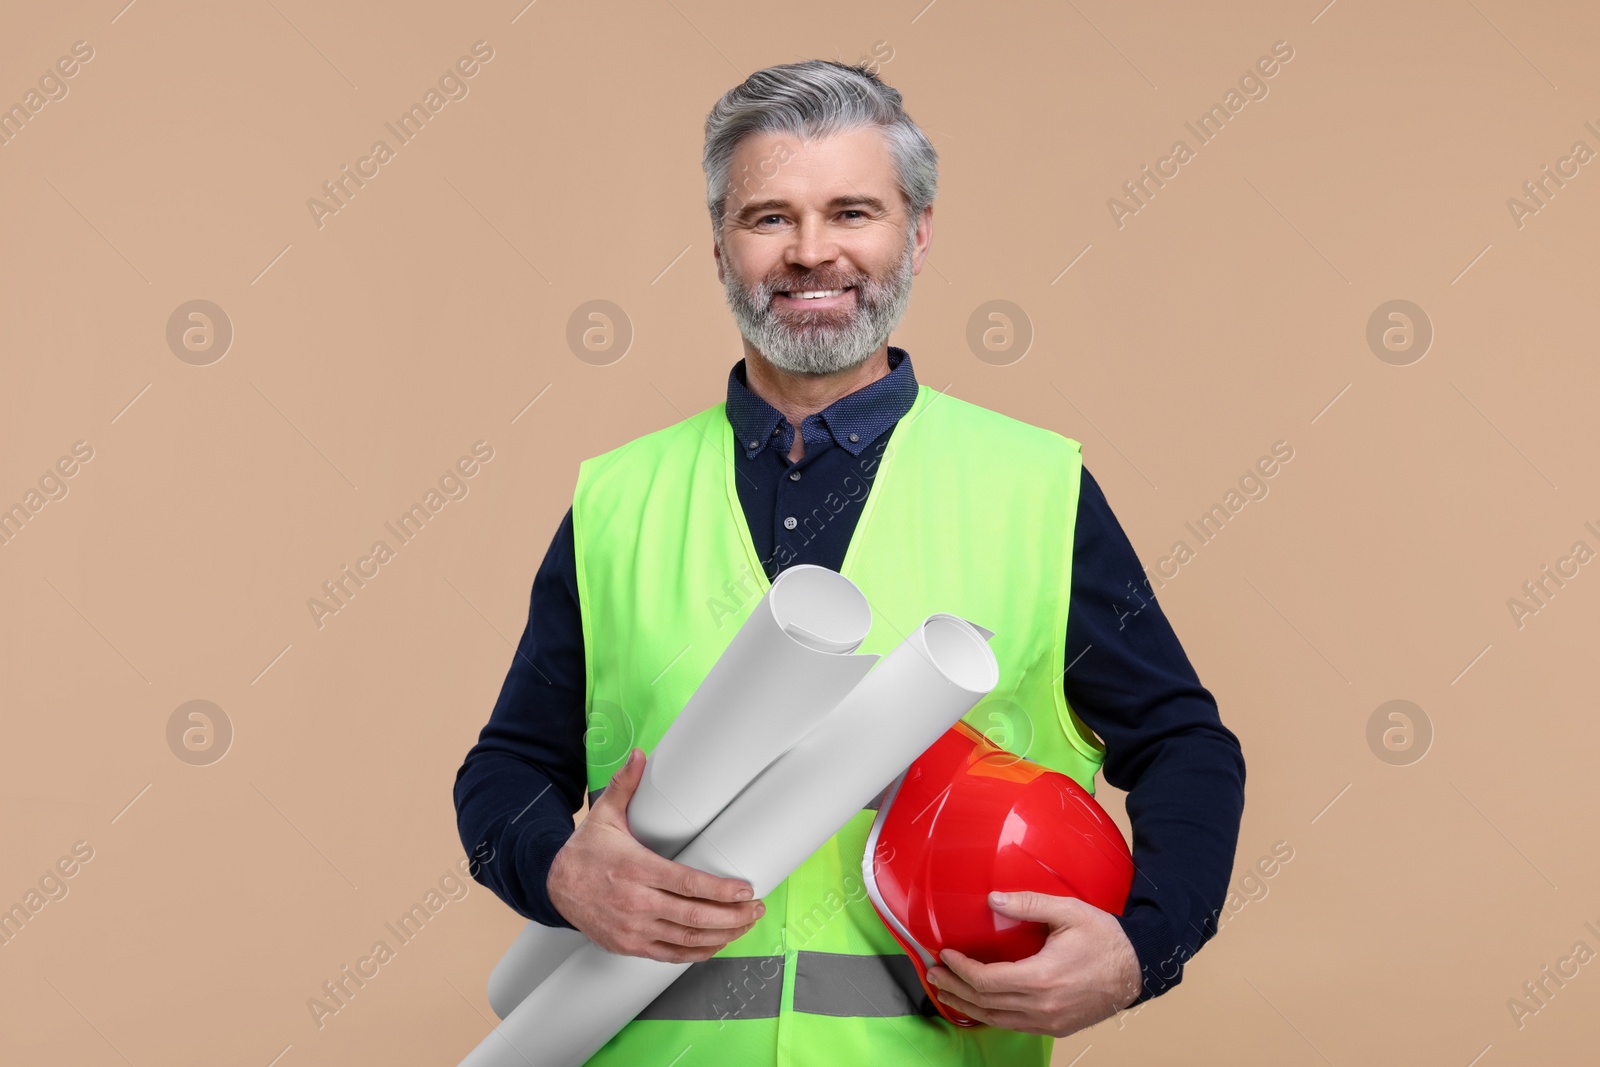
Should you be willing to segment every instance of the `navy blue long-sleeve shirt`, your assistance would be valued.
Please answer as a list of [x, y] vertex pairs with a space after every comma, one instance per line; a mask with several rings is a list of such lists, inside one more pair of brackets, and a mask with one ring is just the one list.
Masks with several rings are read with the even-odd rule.
[[[1136, 876], [1120, 920], [1144, 973], [1138, 1004], [1179, 983], [1184, 964], [1212, 935], [1227, 894], [1243, 804], [1244, 763], [1238, 739], [1224, 724], [1154, 596], [1135, 552], [1086, 465], [1081, 474], [1062, 688], [1069, 705], [1106, 745], [1103, 779], [1126, 792]], [[571, 834], [586, 790], [584, 655], [570, 508], [533, 580], [529, 618], [490, 719], [457, 773], [454, 790], [461, 841], [480, 863], [475, 876], [519, 914], [547, 925], [571, 927], [550, 903], [545, 881], [555, 854]], [[888, 374], [801, 421], [804, 455], [791, 463], [794, 426], [746, 385], [742, 358], [728, 373], [727, 416], [743, 452], [735, 480], [753, 541], [770, 579], [799, 562], [840, 569], [882, 450], [916, 397], [917, 383], [908, 353], [891, 345]], [[841, 485], [861, 485], [863, 491], [839, 494]]]

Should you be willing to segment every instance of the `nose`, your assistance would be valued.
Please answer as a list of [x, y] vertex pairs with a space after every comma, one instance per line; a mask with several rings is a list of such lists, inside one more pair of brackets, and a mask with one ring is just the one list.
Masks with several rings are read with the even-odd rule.
[[785, 249], [784, 260], [787, 265], [813, 271], [821, 265], [833, 262], [838, 257], [838, 242], [830, 235], [825, 220], [814, 214], [808, 214], [802, 217], [794, 232], [794, 236]]

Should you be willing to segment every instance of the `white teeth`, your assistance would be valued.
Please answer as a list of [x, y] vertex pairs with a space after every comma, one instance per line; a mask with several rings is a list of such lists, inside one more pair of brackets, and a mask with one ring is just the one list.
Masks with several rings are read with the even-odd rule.
[[787, 294], [793, 298], [802, 299], [820, 299], [840, 295], [846, 290], [842, 288], [832, 290], [795, 292]]

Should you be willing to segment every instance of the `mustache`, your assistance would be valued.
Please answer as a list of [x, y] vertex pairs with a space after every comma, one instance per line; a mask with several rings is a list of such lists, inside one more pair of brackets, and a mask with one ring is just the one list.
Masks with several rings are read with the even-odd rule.
[[858, 277], [849, 279], [815, 279], [793, 280], [784, 279], [765, 283], [767, 290], [772, 293], [840, 289], [854, 287], [859, 288], [864, 284]]

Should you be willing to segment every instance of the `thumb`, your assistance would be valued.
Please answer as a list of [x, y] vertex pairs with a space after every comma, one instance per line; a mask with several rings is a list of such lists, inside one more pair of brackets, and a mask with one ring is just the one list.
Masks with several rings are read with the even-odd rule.
[[626, 809], [642, 777], [646, 759], [641, 749], [632, 748], [622, 766], [615, 772], [605, 788], [592, 807], [599, 808], [603, 805], [619, 817], [625, 817]]
[[995, 911], [1012, 918], [1047, 923], [1054, 929], [1076, 925], [1084, 919], [1082, 909], [1092, 906], [1077, 898], [1051, 895], [1029, 891], [991, 892], [989, 896], [990, 905]]

